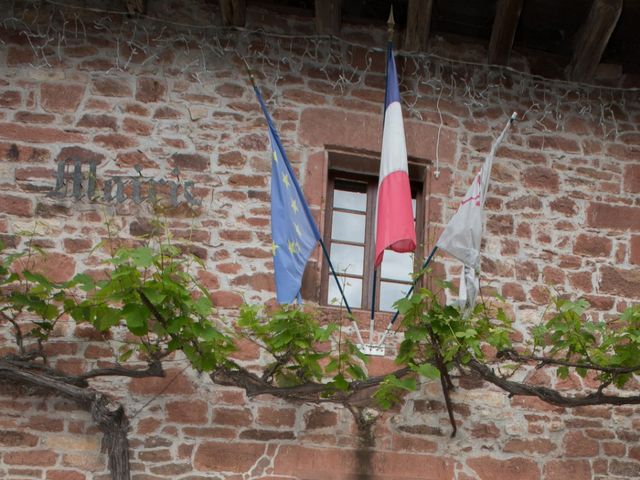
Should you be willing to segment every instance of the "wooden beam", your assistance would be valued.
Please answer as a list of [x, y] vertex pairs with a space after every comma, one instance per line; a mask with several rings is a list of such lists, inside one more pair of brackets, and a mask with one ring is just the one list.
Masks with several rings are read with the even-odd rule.
[[222, 12], [223, 22], [224, 26], [235, 26], [242, 27], [245, 25], [246, 17], [246, 0], [219, 0], [221, 12]]
[[426, 51], [428, 44], [432, 12], [433, 0], [409, 0], [407, 15], [407, 27], [405, 32], [403, 48], [409, 51]]
[[494, 19], [488, 52], [488, 64], [508, 65], [508, 63], [524, 1], [522, 0], [498, 0], [497, 5], [496, 15]]
[[573, 81], [589, 81], [595, 73], [612, 33], [616, 26], [622, 10], [623, 0], [594, 0], [586, 21], [577, 35], [574, 54], [568, 66], [567, 73], [568, 78]]
[[315, 8], [316, 30], [317, 34], [326, 34], [335, 35], [339, 34], [341, 28], [342, 14], [342, 6], [343, 0], [315, 0]]

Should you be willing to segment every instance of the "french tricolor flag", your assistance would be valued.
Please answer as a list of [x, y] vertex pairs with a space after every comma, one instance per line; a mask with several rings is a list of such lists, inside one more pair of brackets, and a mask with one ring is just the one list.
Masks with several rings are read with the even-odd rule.
[[375, 252], [376, 256], [375, 267], [379, 266], [383, 259], [385, 249], [389, 249], [401, 253], [414, 251], [416, 247], [416, 236], [413, 217], [412, 203], [408, 173], [406, 146], [396, 69], [392, 46], [389, 44], [387, 59], [387, 74], [384, 123], [377, 203], [376, 241]]

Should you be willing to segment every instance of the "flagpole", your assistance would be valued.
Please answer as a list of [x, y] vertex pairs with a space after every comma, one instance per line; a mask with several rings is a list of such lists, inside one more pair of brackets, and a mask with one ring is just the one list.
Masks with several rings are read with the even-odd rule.
[[[378, 268], [374, 266], [373, 275], [372, 295], [369, 334], [369, 344], [373, 346], [373, 339], [375, 323], [375, 311], [376, 297], [377, 275]], [[395, 24], [393, 12], [393, 5], [390, 6], [390, 11], [387, 23], [388, 27], [387, 31], [388, 35], [388, 39], [387, 56], [390, 50], [392, 53], [394, 29]], [[383, 132], [384, 130], [384, 123], [386, 114], [386, 110], [383, 114]], [[386, 83], [388, 89], [388, 80]], [[387, 93], [385, 90], [385, 98]], [[389, 74], [387, 70], [386, 74]]]
[[[354, 325], [357, 338], [360, 343], [364, 343], [358, 326], [353, 317], [353, 314], [347, 300], [343, 289], [339, 281], [325, 244], [314, 221], [310, 222], [316, 238], [319, 242], [332, 274], [350, 317]], [[264, 114], [268, 118], [270, 117], [262, 100], [251, 69], [244, 57], [241, 57], [244, 63], [251, 82]], [[303, 201], [301, 206], [306, 212], [309, 219], [313, 218], [308, 208], [307, 204]], [[305, 198], [296, 180], [294, 180], [293, 184], [301, 198]], [[296, 179], [287, 161], [285, 163], [286, 167], [290, 174], [291, 178]], [[272, 132], [276, 142], [280, 145], [280, 139], [276, 132]], [[282, 151], [285, 150], [279, 145]]]

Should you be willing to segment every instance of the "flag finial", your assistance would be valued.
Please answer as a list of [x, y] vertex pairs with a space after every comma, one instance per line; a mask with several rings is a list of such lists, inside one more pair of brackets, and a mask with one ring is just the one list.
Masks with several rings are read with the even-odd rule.
[[256, 88], [256, 85], [252, 70], [251, 69], [245, 57], [243, 56], [241, 57], [244, 63], [247, 73], [249, 76], [250, 81], [253, 87]]
[[391, 42], [393, 38], [395, 24], [393, 12], [393, 5], [391, 5], [390, 10], [390, 12], [387, 23], [388, 27], [387, 31], [388, 33], [388, 38], [389, 42]]

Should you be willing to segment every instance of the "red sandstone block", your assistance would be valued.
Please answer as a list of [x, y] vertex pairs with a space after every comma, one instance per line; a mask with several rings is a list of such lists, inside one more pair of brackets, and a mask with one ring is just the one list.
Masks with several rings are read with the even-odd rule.
[[9, 478], [26, 478], [41, 479], [43, 474], [44, 473], [42, 469], [28, 468], [9, 468], [8, 470]]
[[84, 143], [85, 137], [79, 133], [71, 132], [67, 132], [56, 128], [27, 126], [13, 123], [0, 123], [0, 138], [16, 141], [20, 141], [38, 143], [75, 143], [77, 142]]
[[56, 453], [50, 450], [28, 450], [24, 451], [5, 451], [3, 455], [4, 464], [13, 465], [45, 466], [55, 465], [57, 457]]
[[76, 253], [89, 251], [92, 248], [93, 244], [92, 240], [84, 238], [67, 238], [63, 240], [64, 247], [66, 252], [71, 253]]
[[592, 227], [622, 230], [630, 229], [633, 230], [640, 230], [640, 208], [635, 207], [614, 205], [603, 203], [591, 203], [587, 209], [587, 225]]
[[629, 165], [625, 167], [624, 176], [624, 191], [631, 193], [640, 193], [640, 165], [634, 165]]
[[500, 460], [485, 456], [474, 458], [467, 460], [467, 465], [473, 469], [478, 475], [477, 480], [510, 480], [514, 479], [523, 480], [539, 480], [540, 476], [540, 472], [538, 467], [535, 462], [527, 458], [514, 458], [507, 460]]
[[219, 95], [226, 98], [241, 98], [244, 94], [246, 90], [245, 88], [241, 86], [234, 83], [225, 83], [215, 88], [215, 92]]
[[56, 159], [57, 162], [64, 161], [70, 161], [79, 160], [83, 163], [95, 162], [99, 165], [104, 159], [106, 157], [102, 154], [80, 146], [74, 146], [70, 147], [63, 147]]
[[86, 114], [77, 122], [76, 126], [81, 127], [96, 129], [110, 129], [115, 131], [117, 128], [117, 119], [113, 116], [101, 114]]
[[[62, 282], [70, 280], [75, 273], [76, 264], [74, 258], [60, 253], [50, 252], [43, 255], [36, 255], [28, 259], [22, 258], [17, 260], [13, 266], [14, 270], [19, 273], [25, 270], [41, 274], [50, 280], [56, 282]], [[0, 196], [0, 206], [2, 200]]]
[[29, 217], [33, 216], [33, 206], [32, 202], [29, 198], [25, 198], [13, 195], [4, 194], [0, 194], [0, 212], [18, 216]]
[[559, 177], [557, 171], [547, 167], [537, 166], [535, 167], [530, 167], [523, 172], [523, 179], [525, 187], [557, 193], [559, 190]]
[[50, 340], [42, 345], [47, 356], [67, 355], [71, 355], [75, 354], [78, 350], [78, 342], [54, 342]]
[[20, 145], [13, 143], [0, 143], [0, 161], [22, 162], [39, 163], [48, 160], [50, 154], [49, 150]]
[[47, 112], [60, 113], [65, 113], [74, 112], [79, 105], [84, 95], [85, 86], [80, 84], [71, 84], [67, 83], [61, 84], [41, 84], [40, 95], [42, 108]]
[[235, 340], [237, 350], [232, 353], [231, 357], [238, 360], [257, 360], [260, 355], [260, 347], [254, 342], [245, 339]]
[[235, 443], [219, 442], [207, 442], [200, 445], [197, 449], [195, 454], [193, 463], [196, 470], [202, 471], [219, 472], [229, 472], [246, 473], [265, 452], [266, 444], [239, 442]]
[[268, 184], [269, 178], [267, 175], [254, 175], [234, 174], [229, 177], [228, 182], [231, 185], [242, 187], [263, 187]]
[[558, 150], [565, 153], [580, 153], [581, 151], [580, 147], [576, 141], [570, 138], [556, 135], [530, 135], [527, 139], [528, 146], [533, 150], [543, 150], [547, 149]]
[[145, 450], [137, 452], [137, 458], [142, 461], [146, 463], [167, 462], [172, 460], [172, 455], [171, 450], [167, 449], [156, 449], [154, 450]]
[[608, 144], [606, 151], [607, 155], [611, 156], [619, 160], [637, 162], [640, 158], [640, 147], [636, 145], [614, 144]]
[[230, 152], [220, 153], [218, 157], [218, 165], [222, 166], [231, 167], [235, 167], [242, 168], [246, 163], [246, 156], [239, 151], [232, 151]]
[[170, 422], [183, 423], [207, 424], [207, 414], [208, 408], [206, 402], [199, 400], [186, 400], [184, 401], [176, 401], [167, 403], [166, 408], [167, 415]]
[[138, 143], [135, 138], [121, 134], [106, 134], [104, 135], [96, 135], [93, 139], [94, 142], [104, 147], [114, 149], [123, 149], [136, 147]]
[[544, 465], [544, 480], [565, 480], [569, 479], [574, 480], [592, 480], [592, 475], [591, 468], [587, 460], [551, 460]]
[[626, 453], [626, 444], [619, 442], [603, 442], [602, 445], [604, 452], [607, 456], [624, 457]]
[[277, 427], [278, 428], [287, 427], [291, 428], [295, 425], [296, 415], [296, 410], [292, 408], [259, 407], [258, 410], [257, 420], [258, 424], [265, 426]]
[[129, 133], [137, 134], [138, 135], [147, 136], [151, 134], [153, 130], [153, 124], [142, 120], [135, 119], [135, 118], [128, 117], [123, 120], [123, 130]]
[[241, 275], [233, 279], [230, 283], [234, 286], [249, 286], [255, 290], [262, 291], [275, 291], [275, 282], [272, 273], [255, 273], [250, 275]]
[[28, 47], [24, 47], [10, 46], [8, 50], [7, 57], [7, 66], [15, 66], [35, 64], [36, 60], [34, 52], [32, 48]]
[[476, 438], [480, 438], [484, 439], [491, 438], [498, 438], [500, 435], [500, 430], [493, 424], [482, 423], [480, 424], [474, 424], [471, 429], [471, 437]]
[[504, 452], [515, 453], [535, 453], [544, 454], [556, 450], [557, 447], [554, 443], [547, 439], [542, 438], [530, 439], [532, 440], [524, 439], [513, 439], [508, 441], [505, 445], [503, 449]]
[[114, 97], [130, 97], [133, 93], [131, 88], [126, 80], [108, 77], [99, 77], [101, 78], [94, 79], [92, 83], [92, 92], [98, 95]]
[[252, 232], [245, 230], [220, 230], [219, 235], [220, 239], [229, 241], [238, 242], [249, 242], [252, 238]]
[[252, 415], [250, 411], [246, 409], [218, 408], [214, 408], [213, 413], [213, 423], [221, 425], [229, 425], [237, 427], [248, 426], [252, 423]]
[[168, 106], [159, 106], [154, 112], [153, 119], [178, 119], [183, 117], [183, 113], [176, 109], [172, 108]]
[[163, 81], [147, 77], [140, 77], [137, 79], [136, 100], [147, 103], [160, 101], [164, 99], [166, 94], [166, 87]]
[[589, 293], [593, 291], [592, 274], [589, 270], [585, 272], [570, 273], [568, 277], [570, 285], [580, 291], [585, 293]]
[[617, 268], [606, 265], [601, 267], [600, 292], [632, 298], [640, 298], [640, 272], [637, 268], [627, 269]]
[[565, 279], [565, 274], [563, 270], [552, 266], [546, 266], [543, 271], [543, 277], [545, 284], [556, 285], [560, 285], [564, 283]]
[[208, 291], [212, 291], [217, 290], [220, 286], [220, 282], [218, 277], [214, 274], [204, 270], [200, 270], [197, 274], [199, 280], [202, 284]]
[[596, 456], [599, 452], [599, 446], [598, 442], [585, 436], [581, 431], [571, 431], [566, 434], [563, 442], [564, 452], [565, 456], [572, 457], [591, 457]]
[[84, 357], [88, 359], [114, 359], [114, 353], [111, 349], [106, 346], [94, 345], [87, 345], [84, 353]]
[[136, 378], [131, 380], [129, 387], [132, 393], [144, 395], [156, 395], [161, 392], [164, 394], [190, 394], [194, 393], [194, 387], [188, 378], [178, 369], [168, 369], [163, 377]]
[[85, 371], [86, 365], [85, 360], [78, 358], [70, 358], [66, 359], [58, 359], [55, 364], [56, 368], [62, 371], [68, 375], [77, 375], [81, 374]]
[[608, 472], [613, 475], [617, 475], [622, 476], [628, 478], [636, 478], [640, 477], [640, 462], [623, 461], [615, 459], [609, 462], [609, 468]]
[[157, 429], [162, 423], [160, 419], [155, 417], [148, 417], [144, 418], [137, 422], [136, 429], [136, 433], [140, 435], [147, 435], [156, 431]]
[[74, 470], [48, 470], [46, 476], [46, 480], [85, 480], [86, 478], [85, 474]]
[[305, 424], [307, 429], [331, 428], [336, 426], [338, 418], [336, 412], [319, 409], [315, 409], [311, 411], [306, 413], [304, 417]]
[[237, 428], [231, 426], [227, 428], [215, 427], [184, 427], [181, 429], [185, 436], [190, 437], [205, 437], [208, 439], [233, 439], [237, 438]]
[[154, 161], [150, 159], [142, 152], [136, 150], [136, 151], [118, 153], [116, 160], [116, 164], [120, 167], [133, 167], [138, 166], [142, 168], [158, 168], [158, 164]]
[[[238, 294], [233, 292], [223, 291], [219, 291], [211, 293], [212, 300], [215, 306], [221, 308], [236, 308], [243, 304], [243, 300], [242, 296]], [[217, 269], [224, 273], [226, 273], [219, 268]], [[228, 273], [237, 273], [235, 272], [225, 272]]]
[[175, 167], [179, 168], [180, 170], [203, 171], [207, 171], [209, 168], [209, 160], [208, 156], [194, 153], [176, 153], [171, 157]]
[[7, 91], [0, 93], [0, 108], [15, 108], [20, 105], [22, 100], [21, 93], [17, 91]]
[[35, 436], [26, 432], [10, 430], [0, 430], [0, 446], [5, 447], [34, 447], [38, 442], [38, 437]]
[[573, 253], [577, 255], [584, 255], [594, 257], [606, 257], [610, 255], [612, 247], [612, 242], [609, 238], [601, 236], [586, 234], [579, 234], [576, 238], [574, 246]]

